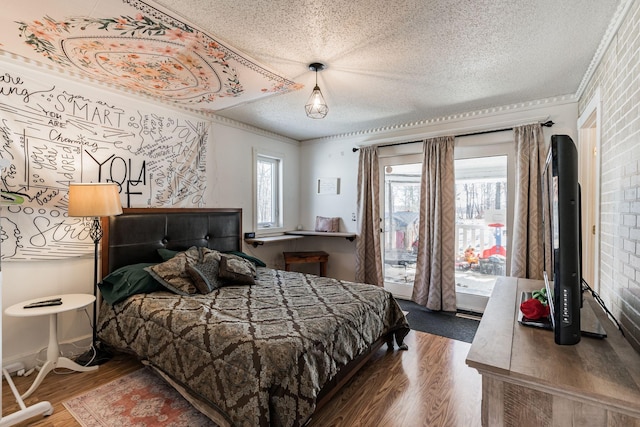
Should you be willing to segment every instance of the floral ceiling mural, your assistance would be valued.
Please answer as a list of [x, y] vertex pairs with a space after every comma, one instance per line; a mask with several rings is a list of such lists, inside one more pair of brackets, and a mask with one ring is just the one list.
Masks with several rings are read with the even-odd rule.
[[95, 5], [88, 2], [52, 2], [45, 0], [9, 1], [9, 12], [3, 14], [2, 41], [1, 49], [28, 58], [74, 70], [113, 85], [192, 108], [207, 111], [216, 111], [267, 96], [299, 89], [300, 85], [270, 71], [186, 22], [171, 15], [149, 1], [133, 0], [102, 0]]

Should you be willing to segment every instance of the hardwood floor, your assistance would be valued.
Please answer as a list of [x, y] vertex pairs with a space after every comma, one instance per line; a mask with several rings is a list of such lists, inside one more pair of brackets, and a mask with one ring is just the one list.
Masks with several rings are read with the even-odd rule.
[[[405, 340], [410, 350], [387, 352], [384, 345], [350, 382], [323, 408], [312, 419], [309, 427], [340, 426], [363, 426], [382, 425], [391, 427], [410, 426], [480, 426], [481, 398], [481, 378], [477, 371], [466, 366], [465, 360], [470, 344], [412, 330]], [[61, 375], [49, 374], [33, 395], [25, 401], [27, 405], [47, 399], [54, 407], [54, 412], [51, 416], [43, 418], [38, 417], [19, 426], [61, 427], [80, 426], [61, 404], [65, 400], [140, 368], [141, 364], [128, 356], [120, 355], [103, 365], [95, 372]], [[3, 415], [19, 409], [5, 381], [2, 391]], [[13, 378], [20, 393], [26, 391], [35, 378], [32, 376]]]
[[314, 427], [335, 426], [384, 426], [388, 427], [413, 426], [457, 426], [472, 427], [481, 425], [481, 378], [477, 371], [466, 366], [465, 360], [471, 344], [412, 330], [405, 340], [409, 347], [408, 351], [387, 352], [385, 345], [360, 371], [319, 413], [314, 416], [310, 425]]

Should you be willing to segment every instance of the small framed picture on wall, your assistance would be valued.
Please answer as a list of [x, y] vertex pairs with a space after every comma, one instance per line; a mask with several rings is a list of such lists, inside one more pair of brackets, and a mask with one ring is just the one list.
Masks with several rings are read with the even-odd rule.
[[340, 178], [329, 177], [327, 178], [319, 178], [317, 185], [317, 194], [322, 195], [334, 195], [339, 194], [340, 189], [339, 188]]

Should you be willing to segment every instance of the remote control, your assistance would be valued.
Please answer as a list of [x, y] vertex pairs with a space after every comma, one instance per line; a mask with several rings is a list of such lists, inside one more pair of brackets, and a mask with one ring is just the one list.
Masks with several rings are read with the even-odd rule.
[[42, 301], [33, 303], [23, 306], [24, 309], [32, 308], [45, 307], [49, 306], [62, 305], [62, 301], [60, 300], [49, 300], [47, 301]]
[[61, 301], [61, 299], [63, 298], [59, 297], [57, 298], [46, 300], [38, 301], [30, 304], [39, 304], [52, 302], [56, 302]]

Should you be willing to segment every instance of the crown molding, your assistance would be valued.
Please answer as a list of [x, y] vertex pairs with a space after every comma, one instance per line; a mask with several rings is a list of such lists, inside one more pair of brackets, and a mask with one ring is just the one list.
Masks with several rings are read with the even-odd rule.
[[[393, 142], [397, 140], [404, 140], [408, 136], [417, 138], [434, 136], [454, 133], [482, 131], [499, 127], [513, 126], [539, 120], [538, 115], [530, 120], [519, 117], [514, 119], [504, 118], [509, 115], [515, 115], [542, 108], [578, 102], [578, 98], [573, 94], [554, 97], [472, 111], [407, 123], [336, 135], [320, 138], [301, 141], [303, 143], [329, 142], [338, 140], [359, 143], [365, 145]], [[488, 118], [496, 118], [489, 124], [469, 124], [468, 120], [484, 120]], [[464, 126], [459, 125], [464, 122]]]
[[605, 54], [611, 43], [617, 34], [619, 29], [627, 15], [634, 0], [621, 0], [608, 27], [603, 36], [598, 47], [595, 52], [590, 64], [586, 71], [580, 84], [579, 85], [575, 95], [577, 99], [580, 99], [584, 93], [596, 70], [600, 64]]
[[297, 146], [300, 146], [300, 141], [266, 130], [231, 119], [220, 116], [213, 114], [207, 117], [214, 122], [223, 125], [236, 128], [256, 134], [261, 136], [266, 137]]

